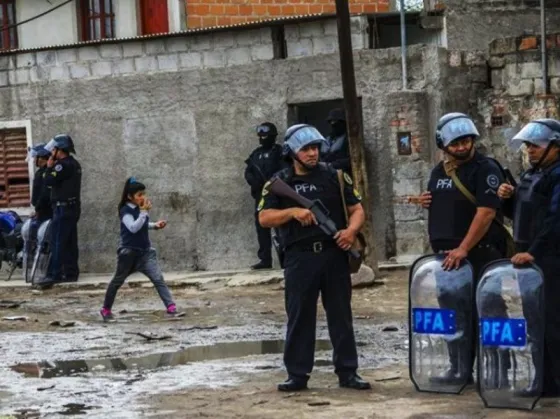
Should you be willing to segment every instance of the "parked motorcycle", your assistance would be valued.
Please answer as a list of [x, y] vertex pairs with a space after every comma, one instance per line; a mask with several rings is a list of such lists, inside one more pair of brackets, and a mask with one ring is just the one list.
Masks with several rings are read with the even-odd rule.
[[8, 264], [9, 270], [9, 274], [6, 280], [9, 281], [17, 268], [22, 268], [23, 264], [23, 254], [24, 242], [22, 234], [22, 228], [24, 224], [20, 216], [14, 211], [7, 211], [3, 212], [0, 212], [0, 269], [3, 262]]

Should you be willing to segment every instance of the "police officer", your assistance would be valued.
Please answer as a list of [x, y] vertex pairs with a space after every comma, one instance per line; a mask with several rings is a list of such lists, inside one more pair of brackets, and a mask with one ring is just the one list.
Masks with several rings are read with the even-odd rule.
[[[272, 123], [268, 122], [264, 122], [257, 127], [257, 134], [259, 138], [260, 146], [253, 151], [245, 162], [247, 165], [244, 174], [245, 178], [251, 189], [251, 195], [255, 200], [255, 208], [257, 207], [264, 184], [271, 176], [282, 168], [282, 147], [275, 142], [278, 134], [276, 126]], [[271, 232], [269, 228], [263, 228], [258, 221], [258, 212], [255, 210], [255, 222], [259, 247], [258, 252], [259, 262], [251, 267], [254, 269], [270, 269], [272, 266], [271, 243]]]
[[30, 156], [35, 159], [35, 165], [37, 169], [34, 175], [32, 197], [31, 202], [34, 208], [35, 213], [33, 218], [40, 224], [44, 221], [52, 217], [52, 209], [50, 196], [51, 192], [51, 188], [46, 185], [47, 164], [49, 159], [50, 153], [45, 147], [46, 144], [40, 144], [30, 149]]
[[82, 170], [80, 164], [70, 153], [75, 153], [74, 144], [69, 134], [58, 134], [47, 144], [46, 149], [52, 152], [47, 164], [48, 168], [45, 179], [46, 184], [52, 188], [51, 198], [53, 209], [53, 216], [51, 230], [52, 253], [47, 275], [39, 284], [41, 288], [47, 288], [56, 282], [73, 282], [78, 280], [79, 273], [78, 262], [78, 238], [77, 225], [81, 211], [80, 204]]
[[[517, 188], [507, 183], [501, 185], [497, 194], [504, 199], [513, 198], [507, 202], [514, 205], [504, 207], [512, 210], [514, 225], [514, 236], [517, 252], [511, 259], [514, 264], [521, 265], [533, 262], [542, 269], [545, 281], [545, 319], [540, 318], [541, 312], [534, 298], [523, 299], [523, 312], [527, 321], [528, 339], [532, 344], [533, 358], [537, 373], [541, 372], [539, 349], [531, 335], [542, 333], [543, 326], [545, 333], [544, 360], [544, 373], [542, 377], [537, 374], [533, 383], [521, 395], [533, 396], [537, 394], [537, 383], [543, 378], [543, 396], [560, 397], [560, 306], [559, 302], [560, 288], [559, 274], [560, 270], [560, 121], [552, 119], [537, 119], [526, 125], [512, 140], [512, 145], [518, 148], [525, 144], [531, 168], [522, 175]], [[530, 282], [519, 280], [521, 294], [530, 296], [534, 291]]]
[[[428, 185], [428, 191], [422, 194], [416, 202], [429, 209], [428, 230], [430, 243], [434, 252], [447, 254], [442, 265], [445, 270], [458, 268], [462, 260], [466, 259], [472, 264], [476, 280], [487, 263], [505, 256], [505, 232], [500, 226], [493, 222], [495, 218], [503, 219], [500, 208], [502, 203], [496, 192], [503, 179], [503, 174], [495, 161], [480, 154], [475, 150], [475, 140], [480, 136], [472, 120], [466, 115], [459, 113], [449, 113], [440, 118], [437, 125], [436, 138], [437, 147], [443, 150], [445, 159], [432, 170]], [[443, 377], [435, 378], [434, 381], [451, 382], [457, 380], [462, 381], [466, 378], [472, 383], [472, 374], [468, 377], [461, 376], [461, 371], [473, 371], [477, 332], [471, 337], [465, 336], [448, 344], [451, 367]], [[473, 320], [473, 331], [477, 330], [476, 308], [470, 299], [468, 290], [458, 290], [455, 295], [441, 293], [438, 297], [440, 305], [457, 308], [457, 323], [465, 322], [465, 317], [458, 314], [471, 312]], [[501, 298], [484, 304], [494, 306], [495, 313], [505, 316], [507, 307]], [[509, 355], [501, 353], [502, 372], [501, 383], [506, 384], [509, 365]], [[468, 199], [457, 184], [457, 180], [475, 199], [475, 204]], [[471, 346], [471, 355], [469, 359], [464, 356], [466, 344]], [[436, 274], [436, 283], [441, 280]]]
[[311, 200], [320, 200], [326, 208], [339, 230], [334, 239], [327, 236], [318, 226], [312, 211], [297, 206], [292, 200], [269, 193], [265, 188], [258, 208], [260, 224], [267, 228], [278, 227], [281, 245], [285, 251], [285, 303], [288, 319], [284, 356], [284, 361], [289, 376], [286, 382], [278, 385], [279, 391], [295, 391], [307, 388], [307, 382], [313, 367], [315, 343], [317, 302], [320, 291], [327, 318], [329, 333], [334, 350], [333, 359], [340, 386], [355, 389], [369, 389], [371, 385], [357, 375], [357, 352], [352, 322], [351, 301], [351, 282], [347, 252], [364, 222], [364, 214], [359, 195], [352, 187], [350, 177], [345, 175], [344, 191], [350, 222], [347, 227], [336, 169], [319, 163], [319, 147], [326, 139], [312, 126], [301, 124], [288, 128], [282, 152], [292, 160], [291, 166], [276, 174], [299, 194]]
[[327, 120], [329, 123], [331, 128], [331, 132], [324, 143], [321, 146], [321, 160], [331, 164], [333, 168], [342, 170], [348, 173], [351, 173], [351, 163], [349, 151], [349, 146], [347, 136], [347, 129], [346, 118], [344, 110], [337, 107], [329, 112]]
[[52, 217], [52, 209], [50, 197], [51, 192], [51, 188], [47, 186], [45, 180], [50, 152], [45, 148], [45, 144], [40, 144], [29, 149], [28, 157], [34, 159], [37, 170], [35, 172], [33, 182], [31, 203], [34, 208], [34, 213], [31, 218], [29, 226], [29, 235], [25, 240], [25, 254], [27, 258], [27, 266], [30, 268], [33, 262], [34, 254], [37, 238], [38, 229], [41, 224]]

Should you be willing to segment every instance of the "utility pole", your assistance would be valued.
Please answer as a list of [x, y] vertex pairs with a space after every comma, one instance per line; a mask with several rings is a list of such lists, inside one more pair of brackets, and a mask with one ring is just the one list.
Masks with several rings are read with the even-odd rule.
[[548, 60], [546, 40], [547, 40], [546, 31], [546, 17], [545, 0], [540, 0], [540, 9], [541, 31], [541, 56], [542, 76], [543, 80], [544, 94], [546, 95], [550, 94], [550, 85], [548, 77]]
[[378, 277], [378, 263], [371, 219], [371, 209], [367, 176], [367, 166], [366, 166], [361, 113], [357, 95], [354, 68], [348, 0], [335, 0], [336, 7], [339, 51], [343, 92], [347, 123], [347, 129], [353, 178], [356, 187], [362, 194], [363, 201], [366, 217], [363, 233], [366, 238], [368, 248], [365, 258], [365, 263], [370, 266]]

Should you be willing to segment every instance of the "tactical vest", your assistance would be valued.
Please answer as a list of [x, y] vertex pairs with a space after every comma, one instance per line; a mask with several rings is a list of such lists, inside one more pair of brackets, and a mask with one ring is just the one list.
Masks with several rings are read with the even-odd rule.
[[535, 220], [534, 213], [535, 204], [534, 199], [534, 193], [535, 187], [543, 177], [543, 172], [527, 172], [521, 177], [520, 182], [516, 190], [515, 199], [514, 215], [513, 226], [514, 240], [517, 246], [525, 247], [528, 246], [532, 238], [533, 225]]
[[465, 216], [464, 212], [473, 212], [472, 205], [455, 186], [450, 178], [444, 175], [442, 170], [443, 177], [431, 180], [430, 191], [432, 194], [432, 201], [429, 212], [428, 221], [428, 229], [430, 241], [460, 242], [464, 237], [473, 217]]

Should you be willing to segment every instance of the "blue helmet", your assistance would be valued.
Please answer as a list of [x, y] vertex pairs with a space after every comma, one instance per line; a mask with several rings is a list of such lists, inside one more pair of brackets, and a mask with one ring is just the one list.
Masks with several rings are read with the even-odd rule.
[[438, 121], [436, 133], [436, 143], [439, 149], [445, 148], [453, 141], [466, 137], [471, 137], [478, 138], [480, 135], [471, 118], [464, 114], [455, 112], [456, 113], [450, 113], [443, 116]]
[[305, 124], [297, 124], [288, 128], [285, 135], [283, 147], [283, 155], [285, 156], [297, 154], [304, 147], [315, 144], [319, 146], [326, 141], [322, 134], [313, 126]]
[[57, 148], [66, 152], [71, 153], [75, 153], [74, 144], [72, 138], [67, 134], [56, 134], [51, 140], [45, 147], [51, 153], [53, 149]]
[[510, 144], [513, 148], [518, 149], [525, 143], [529, 143], [541, 147], [548, 147], [552, 142], [560, 143], [560, 121], [553, 119], [538, 119], [533, 121], [532, 121], [526, 125], [510, 140]]
[[44, 142], [33, 147], [29, 147], [28, 149], [28, 153], [30, 158], [42, 157], [46, 157], [50, 156], [51, 153], [45, 148], [46, 144]]

